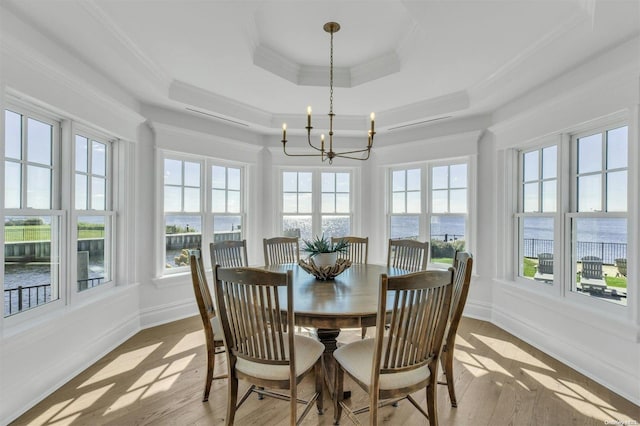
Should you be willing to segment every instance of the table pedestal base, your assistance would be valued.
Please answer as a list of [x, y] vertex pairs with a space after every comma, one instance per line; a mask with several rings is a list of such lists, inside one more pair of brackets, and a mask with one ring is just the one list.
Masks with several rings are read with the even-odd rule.
[[[334, 395], [334, 381], [336, 365], [335, 364], [335, 360], [332, 353], [337, 349], [337, 338], [340, 333], [340, 329], [317, 329], [316, 333], [320, 342], [324, 344], [325, 348], [323, 356], [324, 360], [324, 369], [325, 381], [329, 390], [332, 400]], [[344, 399], [348, 399], [351, 395], [351, 391], [344, 391]]]

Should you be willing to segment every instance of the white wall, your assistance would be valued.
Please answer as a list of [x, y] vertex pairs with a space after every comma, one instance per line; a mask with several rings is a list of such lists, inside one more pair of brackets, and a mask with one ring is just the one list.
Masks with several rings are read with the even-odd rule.
[[[157, 265], [158, 149], [169, 149], [248, 163], [249, 202], [252, 207], [247, 218], [247, 238], [253, 240], [249, 253], [250, 264], [262, 263], [261, 238], [275, 233], [274, 170], [290, 164], [312, 164], [283, 158], [271, 138], [186, 115], [137, 104], [134, 100], [69, 54], [9, 15], [3, 17], [3, 43], [0, 82], [2, 107], [8, 93], [24, 96], [127, 140], [122, 190], [123, 257], [116, 287], [85, 303], [69, 306], [31, 322], [15, 325], [0, 317], [0, 424], [7, 423], [138, 330], [196, 313], [188, 273], [159, 279]], [[628, 112], [633, 133], [630, 154], [638, 166], [638, 106], [640, 98], [637, 39], [526, 95], [496, 112], [492, 117], [485, 116], [409, 130], [389, 136], [393, 143], [381, 144], [370, 161], [358, 165], [360, 180], [362, 227], [371, 236], [371, 261], [384, 263], [386, 248], [385, 193], [385, 166], [428, 160], [469, 156], [475, 159], [475, 211], [472, 218], [475, 271], [466, 311], [467, 315], [490, 320], [633, 401], [640, 404], [640, 336], [638, 264], [629, 263], [629, 307], [617, 318], [601, 311], [521, 287], [509, 279], [508, 253], [511, 237], [507, 229], [512, 209], [507, 198], [510, 148], [550, 134], [562, 132], [619, 111]], [[630, 258], [638, 258], [638, 169], [633, 174], [629, 247]], [[44, 45], [46, 54], [37, 50]]]

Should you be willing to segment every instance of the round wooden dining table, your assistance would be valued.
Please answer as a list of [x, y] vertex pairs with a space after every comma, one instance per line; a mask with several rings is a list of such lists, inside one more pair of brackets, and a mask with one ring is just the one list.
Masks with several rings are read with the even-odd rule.
[[[295, 324], [299, 326], [316, 328], [318, 339], [325, 345], [325, 366], [330, 370], [327, 374], [328, 384], [332, 388], [329, 378], [332, 378], [333, 362], [333, 353], [337, 347], [337, 339], [342, 328], [357, 328], [375, 326], [378, 308], [379, 287], [380, 277], [383, 273], [390, 276], [406, 274], [406, 270], [374, 264], [354, 264], [332, 280], [319, 280], [296, 264], [267, 265], [266, 270], [277, 272], [293, 271], [293, 290]], [[392, 297], [387, 308], [391, 309]]]

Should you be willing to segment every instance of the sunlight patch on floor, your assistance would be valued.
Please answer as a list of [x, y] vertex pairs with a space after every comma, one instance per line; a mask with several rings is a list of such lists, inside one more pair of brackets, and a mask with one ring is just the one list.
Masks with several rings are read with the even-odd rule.
[[73, 399], [69, 399], [62, 402], [54, 404], [51, 406], [44, 412], [35, 419], [28, 424], [30, 425], [40, 425], [47, 424], [48, 420], [52, 418], [67, 406], [73, 402]]
[[539, 383], [548, 389], [557, 393], [566, 395], [577, 399], [581, 399], [581, 396], [560, 382], [555, 378], [545, 374], [523, 368], [521, 369]]
[[103, 414], [103, 416], [110, 414], [115, 411], [119, 410], [128, 406], [135, 403], [140, 400], [143, 394], [147, 389], [146, 387], [142, 387], [128, 392], [121, 396], [111, 405], [107, 408]]
[[78, 387], [79, 389], [86, 386], [108, 379], [113, 378], [118, 375], [128, 372], [134, 369], [161, 345], [161, 343], [156, 343], [158, 344], [151, 345], [125, 353], [119, 356]]
[[602, 410], [604, 411], [614, 418], [618, 423], [615, 424], [637, 425], [639, 421], [640, 423], [640, 419], [636, 418], [632, 418], [621, 413], [614, 409], [608, 409], [603, 407]]
[[68, 405], [55, 416], [51, 421], [61, 420], [82, 412], [90, 407], [107, 392], [114, 386], [114, 382], [110, 384], [102, 387], [85, 393], [76, 398], [72, 403]]
[[512, 343], [499, 339], [472, 333], [472, 335], [485, 344], [499, 355], [505, 358], [508, 358], [520, 362], [528, 364], [532, 366], [545, 369], [551, 371], [556, 371], [530, 354], [526, 352]]
[[455, 359], [461, 362], [478, 368], [482, 368], [484, 367], [476, 358], [476, 357], [468, 352], [460, 350], [456, 350], [454, 354]]
[[527, 391], [530, 392], [531, 390], [527, 385], [520, 380], [516, 380], [517, 385], [518, 384]]
[[605, 401], [582, 386], [576, 383], [561, 379], [557, 379], [562, 383], [569, 388], [573, 390], [586, 400], [596, 404], [602, 407], [605, 407], [611, 409], [616, 409]]
[[157, 394], [163, 392], [169, 391], [173, 385], [180, 375], [179, 373], [159, 380], [150, 385], [146, 392], [142, 395], [142, 399], [148, 398]]
[[476, 348], [461, 336], [458, 334], [457, 333], [455, 343], [456, 347], [458, 346], [471, 349], [475, 349]]
[[168, 351], [164, 358], [167, 358], [186, 351], [205, 345], [205, 339], [204, 334], [202, 330], [198, 330], [187, 334], [177, 343]]
[[195, 357], [195, 354], [192, 354], [181, 358], [170, 363], [166, 370], [162, 373], [160, 377], [163, 378], [167, 377], [171, 375], [178, 374], [184, 371]]
[[572, 397], [561, 393], [556, 392], [556, 395], [574, 409], [584, 415], [598, 420], [604, 422], [610, 421], [608, 422], [619, 420], [612, 416], [597, 406], [580, 398], [578, 399]]
[[475, 357], [487, 370], [503, 374], [509, 377], [513, 377], [513, 375], [505, 369], [499, 364], [494, 360], [490, 358], [478, 355], [475, 355]]
[[76, 419], [80, 417], [82, 413], [77, 413], [73, 415], [61, 420], [51, 423], [47, 423], [47, 426], [69, 426], [75, 424]]

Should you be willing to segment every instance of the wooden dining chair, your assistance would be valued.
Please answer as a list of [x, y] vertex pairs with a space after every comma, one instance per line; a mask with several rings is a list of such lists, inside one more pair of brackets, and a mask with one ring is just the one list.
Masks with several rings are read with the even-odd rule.
[[205, 387], [203, 395], [203, 402], [208, 401], [212, 381], [215, 379], [225, 378], [227, 375], [214, 376], [215, 356], [224, 352], [222, 349], [224, 346], [222, 329], [216, 313], [207, 282], [202, 260], [199, 250], [192, 250], [190, 254], [190, 262], [192, 281], [195, 296], [202, 321], [204, 330], [207, 352], [207, 370], [205, 382]]
[[247, 255], [246, 240], [227, 240], [211, 243], [210, 244], [210, 249], [211, 263], [212, 267], [219, 265], [223, 267], [241, 267], [248, 266]]
[[[294, 329], [293, 296], [293, 274], [291, 270], [281, 273], [251, 268], [221, 268], [217, 265], [214, 270], [216, 301], [226, 344], [228, 375], [228, 391], [226, 425], [233, 425], [236, 411], [253, 391], [263, 396], [290, 400], [290, 424], [294, 425], [302, 421], [315, 402], [320, 414], [323, 410], [323, 359], [324, 345], [315, 339], [284, 331]], [[315, 372], [315, 392], [308, 401], [298, 398], [297, 385], [310, 372]], [[238, 380], [245, 380], [252, 384], [238, 402]], [[305, 403], [305, 408], [298, 420], [297, 413], [297, 403]], [[289, 396], [269, 389], [289, 389]], [[286, 315], [281, 314], [286, 305]], [[281, 300], [282, 295], [286, 295], [286, 300]], [[285, 291], [278, 292], [283, 286]]]
[[404, 239], [389, 239], [387, 262], [387, 266], [402, 269], [411, 272], [426, 270], [429, 250], [429, 242], [422, 242], [414, 240]]
[[298, 238], [294, 237], [273, 237], [275, 238], [263, 239], [264, 254], [265, 266], [292, 263], [298, 263], [299, 259], [299, 243]]
[[368, 237], [344, 236], [346, 237], [332, 237], [331, 240], [332, 246], [340, 241], [346, 241], [349, 245], [347, 251], [339, 254], [339, 258], [342, 258], [350, 260], [356, 264], [367, 264], [368, 256]]
[[[436, 391], [439, 356], [447, 322], [452, 294], [453, 267], [446, 271], [424, 271], [391, 277], [381, 274], [376, 333], [375, 338], [356, 341], [335, 349], [334, 357], [336, 361], [334, 403], [334, 424], [339, 424], [343, 409], [357, 423], [356, 415], [370, 410], [370, 424], [377, 425], [379, 408], [407, 398], [433, 425], [438, 425]], [[352, 411], [343, 401], [344, 395], [343, 389], [345, 373], [369, 394], [369, 406]], [[427, 412], [418, 404], [411, 394], [426, 388], [427, 400]], [[391, 318], [389, 329], [385, 331], [386, 318]], [[391, 302], [392, 308], [389, 316], [387, 300]]]
[[456, 252], [454, 259], [454, 268], [455, 270], [453, 292], [451, 306], [448, 324], [443, 344], [441, 358], [441, 364], [447, 381], [437, 383], [443, 385], [447, 385], [452, 407], [457, 407], [457, 402], [455, 393], [453, 373], [453, 364], [455, 344], [458, 326], [462, 316], [468, 293], [471, 277], [473, 261], [471, 254], [467, 252]]

